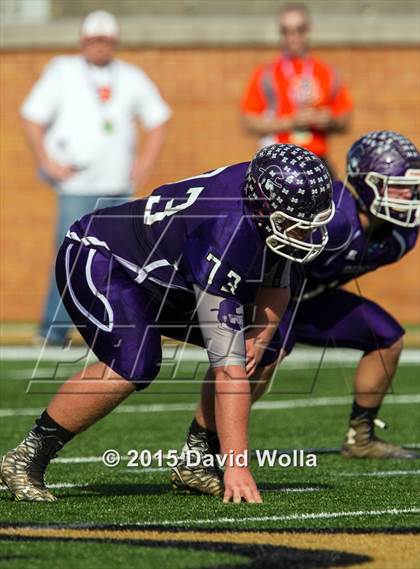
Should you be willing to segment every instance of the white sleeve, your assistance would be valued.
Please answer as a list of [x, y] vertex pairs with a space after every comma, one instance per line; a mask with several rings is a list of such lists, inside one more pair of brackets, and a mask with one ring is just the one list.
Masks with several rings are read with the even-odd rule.
[[233, 299], [228, 299], [211, 294], [194, 285], [194, 289], [197, 305], [197, 313], [201, 331], [211, 367], [225, 367], [230, 365], [245, 366], [246, 355], [244, 334], [243, 330], [244, 324], [244, 310], [242, 305]]
[[41, 76], [32, 88], [29, 94], [23, 104], [20, 111], [23, 118], [42, 125], [46, 125], [52, 121], [59, 107], [60, 91], [60, 76], [59, 63], [55, 57], [47, 66]]
[[135, 100], [135, 114], [139, 119], [146, 130], [150, 130], [162, 124], [168, 120], [172, 113], [170, 108], [164, 100], [155, 84], [152, 81], [142, 70], [138, 70]]

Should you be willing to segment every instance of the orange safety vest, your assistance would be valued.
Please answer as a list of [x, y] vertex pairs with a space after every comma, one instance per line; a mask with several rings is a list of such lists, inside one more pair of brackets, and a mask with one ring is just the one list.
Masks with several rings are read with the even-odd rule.
[[[295, 58], [281, 56], [271, 63], [258, 67], [252, 75], [244, 94], [241, 104], [243, 114], [253, 114], [282, 117], [293, 116], [299, 108], [310, 107], [319, 108], [328, 107], [334, 116], [352, 111], [353, 105], [348, 90], [334, 70], [329, 66], [315, 57]], [[327, 152], [327, 145], [326, 134], [311, 128], [310, 130], [287, 132], [276, 135], [265, 142], [295, 143], [308, 149], [320, 156], [325, 156]]]

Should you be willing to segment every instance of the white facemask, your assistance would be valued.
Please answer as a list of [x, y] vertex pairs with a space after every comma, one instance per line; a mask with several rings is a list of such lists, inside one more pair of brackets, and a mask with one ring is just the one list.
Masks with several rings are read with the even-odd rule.
[[[306, 263], [313, 260], [320, 254], [327, 244], [329, 236], [326, 226], [334, 215], [335, 209], [334, 203], [332, 203], [330, 208], [319, 214], [311, 222], [305, 221], [283, 213], [277, 212], [270, 215], [270, 223], [273, 234], [266, 238], [266, 244], [273, 252], [297, 263]], [[292, 234], [299, 230], [305, 231], [307, 239], [300, 239]], [[287, 221], [292, 222], [285, 227]]]

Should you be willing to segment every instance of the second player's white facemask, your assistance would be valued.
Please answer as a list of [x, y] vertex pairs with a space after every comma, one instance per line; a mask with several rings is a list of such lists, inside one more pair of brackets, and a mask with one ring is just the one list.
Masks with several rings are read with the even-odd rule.
[[[400, 226], [409, 228], [420, 226], [420, 170], [408, 170], [405, 176], [387, 176], [374, 172], [369, 172], [366, 176], [365, 180], [367, 185], [373, 190], [374, 198], [371, 203], [369, 209], [374, 216]], [[404, 189], [410, 189], [413, 197], [409, 199], [398, 197], [398, 188]], [[394, 192], [390, 189], [393, 188]]]
[[331, 208], [317, 215], [311, 222], [298, 219], [283, 213], [277, 212], [270, 215], [270, 223], [273, 234], [266, 238], [266, 244], [273, 252], [297, 263], [306, 263], [313, 260], [320, 254], [327, 244], [329, 236], [326, 226], [334, 215], [335, 209], [334, 203], [332, 203]]

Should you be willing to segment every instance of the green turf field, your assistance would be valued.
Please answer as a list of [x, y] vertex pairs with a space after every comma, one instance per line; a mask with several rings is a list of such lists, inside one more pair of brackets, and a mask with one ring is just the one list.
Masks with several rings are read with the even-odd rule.
[[[165, 366], [161, 378], [146, 392], [133, 395], [122, 407], [68, 445], [49, 469], [47, 480], [60, 500], [53, 504], [12, 503], [3, 487], [0, 492], [0, 560], [12, 568], [52, 566], [60, 558], [59, 567], [114, 567], [117, 562], [123, 567], [196, 568], [225, 567], [329, 567], [354, 566], [385, 567], [399, 543], [401, 567], [418, 568], [411, 533], [420, 528], [420, 461], [345, 461], [335, 452], [343, 438], [350, 406], [353, 360], [326, 360], [317, 374], [319, 354], [307, 358], [297, 356], [279, 371], [271, 392], [253, 412], [251, 430], [253, 449], [317, 449], [317, 468], [259, 468], [254, 460], [254, 472], [264, 499], [263, 505], [225, 505], [215, 497], [171, 495], [168, 483], [168, 469], [127, 467], [126, 455], [129, 449], [159, 451], [180, 448], [192, 414], [203, 366], [190, 361], [176, 371], [176, 381], [169, 383], [164, 379], [174, 372], [172, 365]], [[17, 444], [32, 425], [36, 412], [44, 408], [65, 374], [83, 364], [62, 364], [57, 370], [55, 362], [44, 358], [36, 372], [37, 381], [29, 382], [36, 362], [18, 357], [4, 360], [1, 368], [0, 453]], [[381, 418], [389, 424], [389, 431], [378, 434], [393, 442], [420, 447], [420, 383], [417, 352], [400, 366], [393, 390], [382, 410]], [[107, 468], [100, 458], [107, 449], [116, 449], [124, 457], [116, 468]]]

